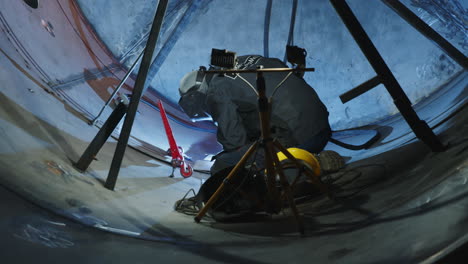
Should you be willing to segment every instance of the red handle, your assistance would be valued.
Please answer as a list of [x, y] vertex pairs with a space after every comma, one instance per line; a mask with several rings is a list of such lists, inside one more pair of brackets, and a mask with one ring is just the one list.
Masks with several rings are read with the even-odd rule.
[[158, 100], [158, 105], [165, 130], [168, 140], [172, 159], [183, 159], [183, 157], [177, 145], [174, 137], [164, 108], [161, 101], [162, 100]]
[[187, 178], [191, 176], [193, 172], [193, 168], [188, 164], [184, 160], [182, 147], [177, 146], [176, 142], [174, 137], [164, 108], [162, 104], [161, 100], [158, 100], [158, 105], [163, 123], [170, 147], [169, 151], [172, 158], [172, 165], [174, 168], [178, 166], [180, 167], [180, 172], [183, 177]]

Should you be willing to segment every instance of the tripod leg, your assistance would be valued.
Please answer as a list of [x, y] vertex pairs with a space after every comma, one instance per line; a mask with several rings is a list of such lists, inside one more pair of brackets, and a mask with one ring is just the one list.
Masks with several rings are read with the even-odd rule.
[[283, 170], [279, 161], [277, 155], [273, 154], [273, 150], [274, 150], [273, 146], [270, 141], [270, 143], [266, 144], [268, 149], [271, 154], [274, 164], [276, 168], [276, 171], [279, 175], [282, 187], [287, 199], [290, 207], [296, 220], [300, 234], [304, 234], [305, 232], [304, 224], [301, 217], [300, 216], [294, 200], [293, 197], [290, 186], [284, 174]]
[[276, 187], [276, 173], [273, 158], [271, 146], [269, 143], [265, 143], [263, 147], [264, 148], [265, 156], [266, 180], [268, 192], [268, 198], [270, 209], [274, 212], [278, 213], [282, 206], [277, 188]]
[[226, 185], [234, 175], [236, 175], [237, 171], [244, 166], [248, 159], [252, 154], [254, 152], [258, 145], [258, 141], [257, 141], [250, 147], [233, 169], [218, 188], [215, 193], [214, 193], [203, 207], [195, 217], [194, 220], [198, 223], [200, 222], [203, 217], [209, 209], [217, 200], [223, 191], [226, 186]]

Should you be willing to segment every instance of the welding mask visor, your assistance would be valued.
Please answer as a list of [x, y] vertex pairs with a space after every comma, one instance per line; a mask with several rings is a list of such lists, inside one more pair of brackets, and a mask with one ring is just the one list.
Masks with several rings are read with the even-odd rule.
[[190, 118], [195, 119], [203, 118], [208, 116], [206, 113], [205, 106], [206, 94], [201, 92], [197, 90], [190, 90], [190, 91], [181, 96], [180, 101], [179, 99], [179, 104], [183, 110]]

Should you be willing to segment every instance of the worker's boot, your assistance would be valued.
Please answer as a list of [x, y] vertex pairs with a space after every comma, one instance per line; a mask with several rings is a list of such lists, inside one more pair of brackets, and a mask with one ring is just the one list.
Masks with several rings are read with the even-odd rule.
[[345, 163], [344, 159], [341, 155], [334, 151], [329, 150], [325, 150], [314, 156], [318, 159], [321, 168], [322, 174], [326, 174], [335, 172], [339, 170], [344, 167]]

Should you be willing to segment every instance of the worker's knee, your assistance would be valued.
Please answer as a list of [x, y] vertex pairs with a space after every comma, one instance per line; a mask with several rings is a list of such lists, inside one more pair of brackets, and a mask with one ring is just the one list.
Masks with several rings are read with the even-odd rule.
[[[247, 151], [251, 145], [246, 145], [236, 150], [221, 153], [217, 155], [214, 163], [210, 170], [211, 176], [226, 168], [235, 166], [241, 159]], [[246, 165], [251, 164], [254, 159], [258, 162], [262, 161], [263, 153], [257, 150], [257, 153], [254, 153], [248, 160]]]

